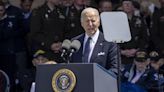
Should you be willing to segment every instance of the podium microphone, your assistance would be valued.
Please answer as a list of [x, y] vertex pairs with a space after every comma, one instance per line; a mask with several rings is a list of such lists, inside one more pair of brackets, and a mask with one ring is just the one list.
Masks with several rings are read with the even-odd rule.
[[67, 39], [65, 39], [62, 44], [62, 52], [61, 57], [65, 57], [63, 56], [66, 55], [68, 51], [69, 50], [71, 45], [71, 41]]
[[80, 41], [76, 40], [73, 40], [71, 44], [70, 49], [69, 57], [71, 57], [73, 53], [77, 52], [79, 49], [81, 45]]

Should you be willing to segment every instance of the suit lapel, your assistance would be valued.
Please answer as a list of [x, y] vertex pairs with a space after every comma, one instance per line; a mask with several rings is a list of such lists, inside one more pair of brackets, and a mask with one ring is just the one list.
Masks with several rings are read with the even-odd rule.
[[100, 31], [98, 39], [93, 50], [90, 61], [92, 64], [98, 55], [98, 52], [99, 54], [102, 50], [103, 52], [103, 47], [104, 43], [103, 45], [104, 39], [104, 37], [102, 33]]
[[83, 51], [83, 47], [84, 39], [85, 35], [83, 33], [82, 35], [78, 40], [80, 41], [81, 45], [81, 46], [78, 52], [77, 53], [79, 61], [80, 59], [81, 61], [79, 62], [82, 62]]

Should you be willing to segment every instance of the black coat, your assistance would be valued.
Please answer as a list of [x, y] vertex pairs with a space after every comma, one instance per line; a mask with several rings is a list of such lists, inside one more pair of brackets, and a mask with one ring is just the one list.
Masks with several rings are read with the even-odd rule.
[[154, 44], [156, 50], [163, 52], [164, 55], [164, 8], [162, 8], [154, 12], [152, 19], [152, 28], [150, 32], [151, 34], [151, 38]]
[[127, 42], [120, 44], [122, 50], [123, 49], [136, 49], [141, 48], [139, 49], [144, 49], [148, 47], [148, 43], [149, 39], [147, 31], [147, 27], [144, 21], [141, 17], [135, 16], [133, 15], [131, 19], [132, 20], [129, 20], [130, 31], [131, 35], [131, 40]]
[[56, 5], [53, 11], [49, 9], [49, 8], [46, 3], [40, 7], [36, 9], [33, 10], [31, 20], [30, 27], [30, 31], [31, 31], [29, 35], [31, 44], [32, 46], [33, 52], [34, 54], [37, 50], [41, 49], [45, 51], [48, 57], [52, 59], [53, 57], [57, 57], [56, 56], [51, 49], [51, 45], [54, 43], [63, 41], [64, 37], [65, 27], [65, 19], [66, 19], [64, 15], [63, 14], [62, 10], [57, 6]]
[[15, 43], [16, 39], [19, 34], [18, 26], [14, 24], [16, 24], [16, 23], [15, 19], [11, 18], [8, 16], [2, 20], [0, 20], [0, 54], [14, 54], [16, 50], [17, 47], [16, 47]]
[[67, 23], [66, 30], [67, 30], [65, 34], [66, 36], [66, 38], [70, 39], [79, 35], [82, 33], [84, 33], [84, 31], [81, 25], [80, 17], [81, 15], [81, 11], [85, 8], [83, 7], [82, 9], [78, 10], [76, 8], [73, 4], [72, 6], [68, 7], [67, 7], [64, 9], [66, 14], [66, 10], [68, 12], [66, 16], [67, 18]]

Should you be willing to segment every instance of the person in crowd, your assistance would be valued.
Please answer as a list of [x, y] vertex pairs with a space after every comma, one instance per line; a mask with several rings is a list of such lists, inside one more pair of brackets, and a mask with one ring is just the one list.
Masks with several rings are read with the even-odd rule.
[[[25, 31], [29, 33], [30, 31], [30, 21], [32, 14], [32, 8], [33, 0], [21, 0], [20, 3], [20, 8], [22, 12], [23, 18], [24, 30], [27, 30]], [[29, 59], [27, 60], [31, 60], [31, 55], [30, 51], [31, 53], [30, 49], [30, 45], [27, 44], [29, 44], [28, 41], [28, 36], [29, 35], [25, 36], [26, 42], [27, 40], [26, 45], [28, 49], [27, 50], [28, 57]], [[27, 62], [28, 66], [30, 62]]]
[[164, 28], [164, 25], [163, 27], [164, 23], [164, 0], [159, 0], [161, 5], [161, 8], [155, 11], [152, 17], [152, 27], [150, 31], [150, 36], [154, 46], [154, 49], [163, 54], [164, 56], [164, 40], [161, 39], [164, 39], [164, 30], [163, 32]]
[[[100, 6], [98, 8], [100, 13], [105, 12], [109, 12], [113, 10], [112, 3], [110, 0], [102, 0], [100, 1], [98, 6]], [[102, 28], [102, 24], [100, 23], [99, 29], [102, 33], [103, 32]]]
[[134, 56], [138, 49], [146, 49], [148, 47], [148, 43], [149, 37], [147, 33], [147, 26], [144, 21], [143, 18], [134, 15], [134, 9], [133, 2], [130, 0], [123, 0], [122, 3], [122, 8], [123, 10], [127, 15], [129, 23], [130, 30], [131, 36], [131, 40], [127, 42], [122, 43], [120, 44], [122, 59], [122, 63], [124, 64], [128, 64], [133, 62], [133, 60]]
[[70, 39], [82, 33], [83, 33], [83, 29], [80, 23], [80, 16], [81, 12], [85, 7], [84, 0], [74, 0], [73, 6], [72, 4], [69, 8], [69, 12], [68, 10], [66, 17], [67, 17], [67, 24], [66, 28], [67, 30], [65, 34], [66, 38], [69, 39]]
[[69, 8], [73, 5], [74, 1], [75, 0], [63, 0], [62, 3], [61, 7], [62, 7], [64, 11], [64, 15], [67, 16], [68, 16], [69, 13], [71, 8]]
[[27, 75], [29, 70], [28, 68], [31, 63], [32, 62], [28, 62], [32, 59], [31, 58], [29, 55], [29, 50], [27, 34], [30, 32], [30, 24], [31, 12], [31, 8], [33, 1], [34, 0], [21, 0], [20, 3], [20, 8], [23, 18], [23, 31], [27, 32], [26, 33], [26, 35], [24, 35], [23, 40], [24, 38], [25, 49], [21, 51], [16, 55], [20, 56], [17, 58], [17, 81], [18, 79], [17, 90], [19, 92], [19, 91], [22, 92], [20, 91], [28, 92], [30, 80], [29, 81], [25, 81], [28, 79], [26, 78], [30, 76], [28, 75]]
[[[34, 56], [39, 50], [43, 50], [45, 52], [43, 56], [42, 54], [43, 57], [48, 59], [49, 60], [54, 60], [58, 63], [62, 62], [62, 60], [60, 56], [61, 52], [60, 50], [62, 45], [61, 42], [62, 42], [64, 38], [65, 28], [65, 22], [66, 18], [64, 15], [62, 10], [59, 6], [59, 0], [47, 0], [44, 5], [33, 10], [30, 25], [31, 29], [30, 29], [31, 31], [29, 35], [29, 37], [33, 54]], [[35, 55], [34, 58], [37, 58]]]
[[159, 53], [156, 51], [152, 51], [149, 53], [150, 63], [151, 67], [155, 69], [158, 73], [158, 84], [153, 86], [150, 90], [150, 92], [162, 92], [163, 89], [164, 91], [164, 60], [160, 54], [161, 53]]
[[140, 11], [141, 6], [139, 2], [140, 1], [133, 1], [134, 11], [134, 15], [137, 16], [141, 16]]
[[[119, 5], [122, 0], [109, 0], [112, 2], [113, 6], [113, 8], [115, 8]], [[98, 3], [102, 0], [93, 0], [98, 4], [100, 4]]]
[[111, 70], [117, 72], [116, 69], [118, 68], [117, 65], [119, 61], [120, 63], [119, 57], [120, 59], [119, 49], [117, 44], [112, 42], [108, 42], [104, 39], [104, 35], [103, 34], [98, 28], [100, 24], [100, 18], [98, 10], [94, 8], [88, 7], [83, 10], [81, 14], [81, 24], [84, 29], [85, 33], [83, 33], [78, 36], [77, 36], [71, 40], [79, 40], [81, 44], [81, 46], [78, 52], [73, 54], [72, 59], [71, 57], [71, 62], [74, 63], [96, 63], [100, 64], [100, 65], [108, 70]]
[[85, 8], [90, 7], [98, 8], [97, 7], [97, 5], [95, 1], [93, 0], [84, 0], [84, 4]]
[[145, 18], [147, 24], [149, 29], [150, 29], [151, 26], [152, 16], [155, 10], [156, 12], [157, 8], [154, 3], [151, 2], [153, 1], [148, 0], [144, 0], [140, 2], [140, 7], [141, 5], [140, 10], [141, 15], [140, 13], [140, 15], [144, 18]]
[[128, 92], [126, 91], [135, 92], [146, 92], [155, 85], [157, 84], [158, 76], [157, 78], [157, 73], [154, 69], [149, 66], [150, 61], [148, 60], [148, 56], [146, 52], [143, 50], [138, 50], [135, 55], [135, 57], [133, 63], [134, 64], [125, 65], [123, 70], [122, 73], [122, 81], [121, 79], [122, 83], [122, 92]]
[[20, 5], [22, 7], [20, 7], [22, 11], [24, 22], [25, 27], [24, 25], [25, 28], [24, 29], [28, 31], [26, 32], [30, 32], [30, 19], [32, 14], [31, 10], [32, 12], [31, 6], [32, 8], [33, 0], [21, 0]]
[[150, 63], [153, 68], [158, 71], [160, 68], [164, 63], [161, 59], [160, 61], [161, 58], [158, 52], [157, 51], [153, 51], [149, 53], [150, 61], [152, 63]]
[[100, 13], [104, 12], [108, 12], [113, 10], [112, 6], [112, 2], [109, 0], [101, 0], [99, 3], [99, 11]]
[[[66, 7], [66, 8], [72, 5], [74, 1], [75, 0], [63, 0], [62, 3], [62, 7]], [[67, 14], [66, 13], [66, 15], [67, 15]]]
[[[34, 58], [32, 61], [33, 65], [36, 66], [40, 64], [46, 63], [50, 61], [48, 60], [48, 59], [44, 57], [45, 51], [41, 50], [40, 49], [37, 53], [36, 52], [34, 56], [38, 58]], [[52, 61], [51, 62], [57, 63], [58, 62]]]
[[[6, 2], [2, 1], [0, 1], [0, 11], [1, 9], [0, 14], [0, 62], [1, 60], [0, 65], [0, 69], [7, 73], [8, 77], [9, 75], [10, 83], [10, 92], [14, 92], [16, 91], [15, 86], [15, 81], [16, 65], [16, 48], [17, 50], [16, 44], [17, 38], [19, 38], [19, 36], [22, 30], [19, 29], [18, 19], [15, 17], [19, 17], [15, 14], [10, 12], [8, 8], [12, 8], [13, 10], [14, 8], [10, 7], [6, 8]], [[18, 10], [17, 9], [17, 8], [14, 9]]]

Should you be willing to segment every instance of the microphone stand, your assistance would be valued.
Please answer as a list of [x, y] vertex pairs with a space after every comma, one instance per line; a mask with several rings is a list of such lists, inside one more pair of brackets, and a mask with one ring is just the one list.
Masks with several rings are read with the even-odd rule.
[[67, 63], [70, 63], [71, 59], [73, 52], [74, 54], [76, 50], [75, 49], [71, 49], [67, 57]]
[[61, 56], [64, 61], [69, 64], [70, 62], [70, 58], [68, 52], [67, 52]]

